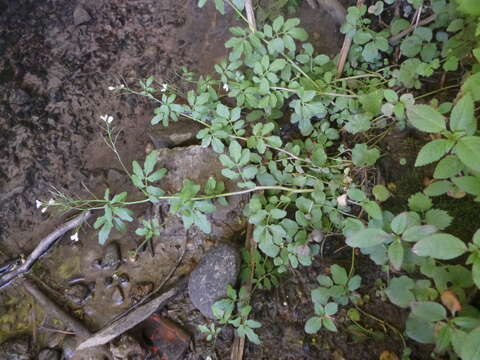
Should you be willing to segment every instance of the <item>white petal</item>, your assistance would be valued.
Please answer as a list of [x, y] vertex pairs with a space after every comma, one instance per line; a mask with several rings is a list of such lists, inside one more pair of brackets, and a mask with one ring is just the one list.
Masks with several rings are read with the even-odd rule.
[[45, 207], [41, 209], [41, 213], [45, 213], [47, 209], [47, 207]]
[[106, 121], [109, 125], [113, 120], [113, 117], [112, 116], [108, 116], [108, 119], [107, 117]]
[[340, 196], [336, 199], [339, 206], [347, 206], [347, 194], [344, 194]]
[[56, 204], [55, 203], [55, 202], [52, 198], [50, 199], [49, 200], [47, 204], [48, 206]]
[[117, 88], [116, 87], [110, 86], [109, 85], [108, 90], [113, 91]]
[[79, 241], [78, 232], [74, 233], [70, 238], [71, 240], [77, 242], [75, 241]]
[[42, 206], [42, 202], [38, 200], [36, 200], [36, 207], [37, 209], [41, 207]]

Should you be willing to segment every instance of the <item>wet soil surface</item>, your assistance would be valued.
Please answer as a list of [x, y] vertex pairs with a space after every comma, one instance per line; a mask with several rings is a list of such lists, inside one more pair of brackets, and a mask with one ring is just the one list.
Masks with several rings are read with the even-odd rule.
[[[107, 88], [124, 83], [133, 87], [142, 78], [152, 74], [161, 82], [175, 82], [182, 65], [205, 74], [211, 72], [212, 65], [225, 55], [224, 42], [229, 36], [228, 27], [239, 23], [232, 13], [222, 16], [209, 6], [201, 10], [196, 7], [197, 0], [44, 0], [0, 1], [0, 262], [22, 254], [28, 254], [42, 238], [70, 215], [42, 214], [35, 206], [36, 199], [47, 200], [52, 187], [75, 196], [88, 197], [87, 189], [100, 196], [105, 188], [136, 193], [128, 184], [120, 165], [102, 141], [100, 115], [112, 114], [116, 126], [123, 129], [118, 140], [120, 153], [126, 164], [144, 157], [153, 107], [151, 103], [132, 95], [117, 96]], [[99, 246], [92, 226], [86, 226], [79, 232], [80, 242], [71, 242], [68, 233], [52, 251], [35, 266], [33, 273], [48, 293], [92, 330], [97, 330], [157, 286], [182, 259], [171, 282], [190, 272], [206, 250], [221, 240], [243, 239], [244, 222], [240, 217], [242, 199], [237, 199], [215, 219], [213, 235], [207, 237], [196, 230], [185, 232], [178, 218], [168, 218], [161, 236], [136, 259], [129, 256], [129, 251], [137, 247], [139, 239], [131, 231], [126, 234], [114, 234], [106, 247]], [[306, 337], [302, 325], [312, 313], [309, 295], [317, 274], [329, 265], [320, 259], [314, 268], [290, 275], [276, 291], [258, 293], [253, 300], [255, 318], [264, 324], [259, 333], [264, 342], [262, 346], [246, 345], [246, 359], [376, 359], [383, 350], [400, 351], [399, 341], [388, 336], [378, 347], [371, 338], [362, 343], [354, 342], [347, 331], [341, 331], [342, 335]], [[63, 329], [63, 324], [45, 315], [41, 308], [18, 287], [0, 293], [0, 342], [15, 334], [27, 333], [35, 341], [30, 346], [38, 350], [45, 346], [55, 348], [66, 347], [65, 334], [45, 330]], [[163, 315], [179, 323], [192, 334], [194, 341], [184, 359], [201, 359], [209, 356], [228, 359], [233, 339], [231, 328], [223, 329], [215, 349], [195, 327], [207, 320], [193, 307], [186, 292], [162, 311]], [[312, 37], [312, 42], [319, 53], [336, 54], [342, 41], [336, 22], [322, 9], [311, 10], [304, 1], [297, 14]], [[401, 315], [392, 307], [381, 309], [372, 305], [372, 312], [400, 327]], [[172, 165], [170, 159], [194, 159], [196, 148], [179, 149], [165, 154], [165, 167]], [[167, 181], [173, 190], [199, 162], [191, 162], [183, 173], [177, 172]], [[135, 226], [153, 210], [141, 207], [136, 209]], [[215, 170], [210, 161], [204, 160], [207, 165], [201, 178]], [[179, 133], [189, 133], [191, 126], [177, 129]]]

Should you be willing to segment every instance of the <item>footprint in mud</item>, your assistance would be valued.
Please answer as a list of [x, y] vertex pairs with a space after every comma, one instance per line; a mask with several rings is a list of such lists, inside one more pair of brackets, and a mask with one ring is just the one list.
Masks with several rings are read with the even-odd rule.
[[67, 299], [76, 304], [82, 304], [92, 297], [93, 292], [95, 287], [95, 283], [83, 284], [85, 283], [76, 283], [71, 286], [65, 290], [65, 295]]

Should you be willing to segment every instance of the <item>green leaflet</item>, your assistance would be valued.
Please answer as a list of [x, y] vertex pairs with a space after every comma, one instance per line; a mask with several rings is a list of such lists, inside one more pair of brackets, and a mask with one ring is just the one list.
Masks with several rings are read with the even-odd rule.
[[412, 125], [418, 129], [425, 132], [432, 133], [438, 133], [446, 129], [446, 118], [436, 110], [429, 106], [425, 105], [415, 105], [407, 108], [407, 116]]
[[423, 146], [418, 155], [414, 166], [423, 166], [431, 163], [438, 160], [448, 153], [452, 149], [455, 144], [453, 141], [445, 139], [438, 139], [430, 142]]
[[476, 171], [480, 171], [480, 137], [472, 136], [467, 136], [460, 139], [455, 147], [455, 150], [460, 160], [467, 166]]
[[346, 242], [349, 246], [354, 247], [364, 248], [373, 247], [384, 243], [392, 238], [393, 236], [380, 229], [368, 228], [357, 232], [351, 236], [347, 237]]
[[465, 253], [467, 249], [466, 245], [461, 240], [454, 236], [449, 234], [435, 234], [422, 239], [416, 243], [412, 250], [417, 256], [429, 256], [438, 259], [447, 260], [455, 258]]

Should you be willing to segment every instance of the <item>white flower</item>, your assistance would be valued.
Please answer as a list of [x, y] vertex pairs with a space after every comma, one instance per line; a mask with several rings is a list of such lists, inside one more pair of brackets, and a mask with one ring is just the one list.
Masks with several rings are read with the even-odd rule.
[[70, 236], [70, 239], [75, 242], [79, 241], [78, 232], [75, 232], [74, 234]]
[[227, 83], [224, 83], [223, 85], [223, 89], [228, 92], [229, 91], [229, 87]]
[[47, 210], [49, 206], [55, 205], [55, 201], [51, 198], [48, 202], [45, 203], [41, 201], [37, 200], [36, 201], [36, 207], [37, 209], [40, 208], [41, 213], [45, 213]]
[[343, 206], [341, 207], [347, 206], [347, 194], [344, 194], [340, 196], [336, 199], [339, 206]]
[[100, 118], [108, 124], [109, 124], [113, 121], [113, 117], [107, 114], [100, 117]]
[[161, 88], [161, 92], [166, 92], [168, 88], [168, 84], [167, 83], [163, 83]]
[[109, 85], [108, 90], [113, 91], [122, 89], [126, 86], [123, 84], [116, 86], [110, 86]]

